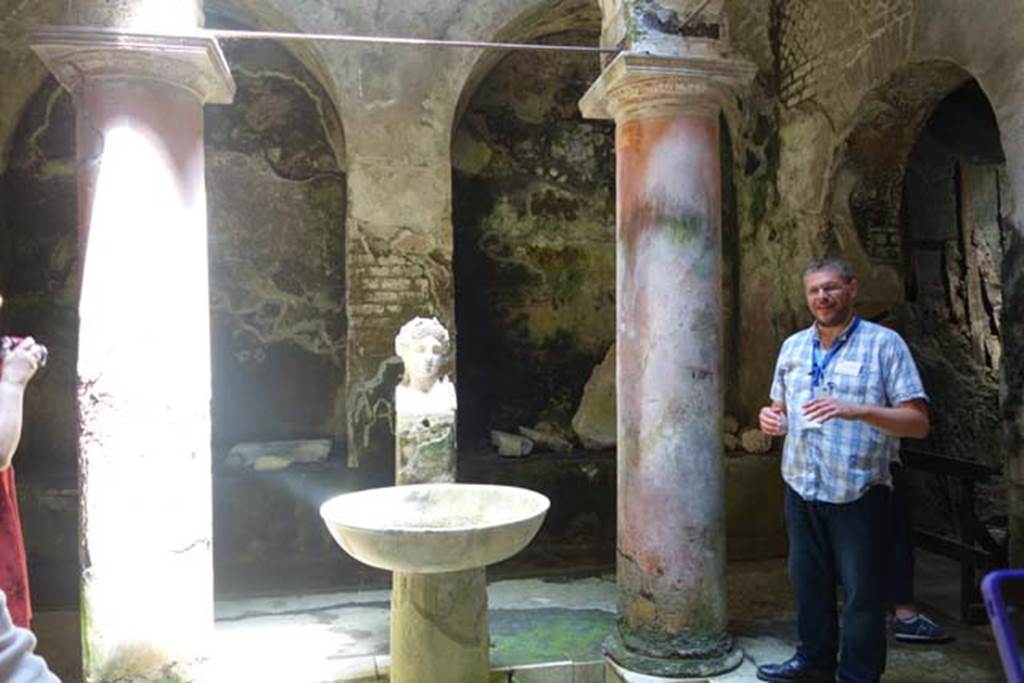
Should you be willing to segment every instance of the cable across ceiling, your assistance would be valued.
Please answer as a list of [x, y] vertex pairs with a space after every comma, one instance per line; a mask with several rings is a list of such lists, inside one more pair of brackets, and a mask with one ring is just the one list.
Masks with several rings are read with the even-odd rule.
[[621, 48], [611, 47], [482, 41], [373, 36], [346, 34], [317, 34], [290, 32], [219, 29], [202, 29], [199, 33], [226, 40], [263, 40], [337, 42], [363, 44], [379, 44], [413, 46], [459, 48], [577, 52], [607, 54], [617, 54]]
[[199, 28], [194, 31], [175, 33], [139, 29], [83, 26], [60, 26], [46, 25], [33, 28], [29, 33], [47, 33], [52, 32], [109, 36], [128, 40], [134, 37], [184, 39], [204, 36], [225, 40], [264, 40], [288, 42], [330, 42], [337, 43], [468, 49], [522, 50], [606, 54], [616, 54], [622, 51], [620, 47], [609, 47], [468, 40], [374, 36], [353, 34], [313, 33], [206, 28]]

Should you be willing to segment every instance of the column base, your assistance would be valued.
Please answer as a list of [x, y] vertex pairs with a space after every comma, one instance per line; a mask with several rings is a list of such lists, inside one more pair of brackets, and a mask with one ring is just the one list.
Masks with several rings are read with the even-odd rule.
[[720, 649], [710, 651], [704, 656], [695, 653], [685, 656], [673, 656], [657, 657], [631, 651], [624, 643], [617, 629], [605, 639], [603, 646], [604, 654], [620, 667], [630, 672], [667, 678], [687, 678], [712, 676], [726, 673], [738, 668], [744, 659], [743, 651], [732, 644], [732, 639], [728, 638], [728, 648], [724, 652]]

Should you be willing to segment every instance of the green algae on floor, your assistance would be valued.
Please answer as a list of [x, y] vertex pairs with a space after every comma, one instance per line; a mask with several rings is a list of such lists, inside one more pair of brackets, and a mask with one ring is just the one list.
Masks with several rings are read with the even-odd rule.
[[569, 660], [576, 662], [599, 660], [603, 657], [601, 644], [604, 639], [615, 627], [616, 614], [607, 611], [588, 609], [541, 608], [537, 609], [494, 609], [490, 610], [491, 636], [491, 667]]

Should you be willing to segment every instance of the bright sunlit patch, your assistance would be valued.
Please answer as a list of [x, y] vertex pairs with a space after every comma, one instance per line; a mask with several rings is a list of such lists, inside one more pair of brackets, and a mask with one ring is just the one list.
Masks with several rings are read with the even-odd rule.
[[87, 239], [80, 306], [79, 371], [82, 424], [83, 530], [89, 563], [85, 576], [90, 635], [102, 655], [126, 644], [142, 642], [168, 653], [203, 651], [212, 625], [212, 592], [209, 445], [210, 360], [204, 189], [182, 165], [174, 167], [157, 134], [128, 117], [106, 128]]
[[[218, 626], [216, 636], [215, 681], [245, 681], [249, 683], [279, 683], [285, 681], [347, 680], [351, 674], [363, 674], [355, 680], [377, 678], [372, 655], [346, 656], [342, 654], [359, 648], [360, 643], [345, 633], [343, 626], [327, 627], [323, 624], [314, 622], [303, 623], [296, 617], [293, 623], [285, 623], [280, 618], [261, 623], [257, 620], [250, 623]], [[385, 634], [387, 617], [385, 613], [380, 616]]]
[[197, 26], [197, 15], [194, 2], [177, 2], [166, 0], [136, 0], [132, 3], [134, 15], [130, 23], [132, 28], [140, 30], [153, 30], [161, 32], [172, 32], [195, 33]]
[[[86, 371], [92, 362], [105, 372], [110, 371], [113, 356], [126, 375], [144, 369], [146, 379], [160, 379], [168, 403], [195, 392], [193, 376], [208, 372], [209, 362], [205, 203], [182, 195], [178, 180], [172, 175], [165, 152], [154, 144], [156, 135], [149, 131], [135, 129], [128, 122], [107, 132], [91, 217], [80, 308], [83, 324], [79, 368]], [[150, 393], [147, 385], [130, 380], [129, 385], [145, 394]]]

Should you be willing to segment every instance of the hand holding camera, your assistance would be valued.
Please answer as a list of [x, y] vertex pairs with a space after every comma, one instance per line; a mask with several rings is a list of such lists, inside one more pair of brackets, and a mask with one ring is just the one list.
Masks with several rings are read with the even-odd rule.
[[0, 381], [23, 385], [28, 383], [39, 368], [45, 366], [48, 356], [48, 352], [45, 346], [39, 344], [31, 337], [2, 336], [0, 342]]

